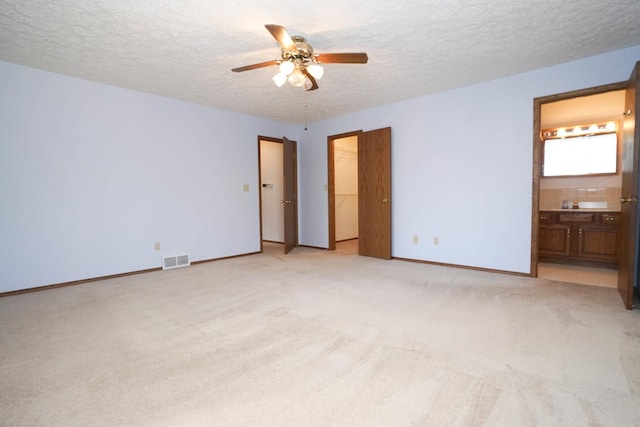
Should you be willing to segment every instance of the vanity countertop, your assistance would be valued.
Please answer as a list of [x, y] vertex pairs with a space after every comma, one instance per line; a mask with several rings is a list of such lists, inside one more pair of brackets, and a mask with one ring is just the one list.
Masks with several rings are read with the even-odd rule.
[[539, 209], [540, 212], [569, 212], [567, 213], [576, 212], [605, 212], [603, 213], [610, 212], [620, 212], [620, 210], [613, 209], [609, 208], [588, 208], [572, 209], [568, 209], [555, 208], [551, 209]]

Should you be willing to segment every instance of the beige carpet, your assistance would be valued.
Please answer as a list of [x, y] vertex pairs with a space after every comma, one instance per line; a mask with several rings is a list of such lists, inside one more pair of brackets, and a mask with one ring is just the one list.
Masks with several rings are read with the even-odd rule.
[[167, 271], [146, 274], [0, 299], [0, 426], [588, 426], [640, 426], [640, 311], [625, 311], [616, 290], [399, 261], [385, 261], [353, 255], [348, 251], [329, 252], [301, 247], [284, 257], [277, 246], [267, 245], [265, 253]]

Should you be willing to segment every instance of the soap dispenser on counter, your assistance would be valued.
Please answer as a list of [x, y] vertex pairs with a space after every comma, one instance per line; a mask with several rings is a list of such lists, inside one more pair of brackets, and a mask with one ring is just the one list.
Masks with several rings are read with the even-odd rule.
[[569, 208], [568, 204], [568, 200], [564, 199], [566, 200], [562, 200], [561, 207], [563, 209], [567, 209]]
[[580, 208], [579, 203], [579, 201], [577, 200], [573, 200], [573, 204], [571, 209], [578, 209]]

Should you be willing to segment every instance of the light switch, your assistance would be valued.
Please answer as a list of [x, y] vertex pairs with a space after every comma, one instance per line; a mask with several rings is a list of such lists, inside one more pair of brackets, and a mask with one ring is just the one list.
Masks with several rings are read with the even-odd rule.
[[248, 184], [244, 184], [243, 189], [244, 192], [248, 192], [249, 190], [249, 186]]

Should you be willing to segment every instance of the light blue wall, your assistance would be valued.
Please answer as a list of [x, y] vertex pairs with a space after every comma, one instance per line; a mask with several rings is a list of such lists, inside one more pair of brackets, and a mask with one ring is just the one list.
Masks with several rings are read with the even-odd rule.
[[[3, 261], [0, 292], [159, 267], [161, 256], [188, 252], [194, 261], [259, 251], [259, 220], [257, 136], [289, 137], [298, 141], [300, 244], [322, 247], [328, 246], [327, 191], [327, 135], [392, 126], [393, 208], [392, 256], [525, 273], [530, 271], [533, 98], [625, 80], [640, 55], [640, 46], [629, 49], [312, 123], [307, 132], [297, 126], [187, 103], [0, 62], [0, 257]], [[421, 237], [418, 246], [412, 243], [413, 234]], [[155, 241], [161, 242], [162, 251], [154, 251]], [[432, 245], [432, 237], [439, 236], [440, 245]]]
[[[15, 290], [159, 267], [161, 256], [188, 253], [193, 261], [209, 259], [259, 251], [258, 135], [297, 138], [300, 127], [206, 107], [0, 62], [0, 255], [3, 265], [0, 275], [0, 292]], [[161, 242], [161, 251], [154, 251], [154, 242]], [[243, 192], [244, 183], [249, 185], [249, 192]]]
[[[532, 205], [533, 98], [627, 80], [636, 61], [640, 60], [640, 46], [577, 61], [350, 114], [311, 124], [303, 137], [299, 161], [302, 172], [300, 187], [301, 241], [312, 246], [326, 247], [328, 243], [327, 181], [326, 149], [328, 136], [362, 129], [368, 130], [390, 126], [392, 130], [392, 255], [398, 257], [525, 273], [530, 273], [531, 221]], [[420, 244], [413, 244], [412, 236], [419, 235]], [[439, 245], [432, 244], [435, 236], [439, 237]]]

